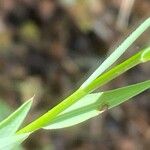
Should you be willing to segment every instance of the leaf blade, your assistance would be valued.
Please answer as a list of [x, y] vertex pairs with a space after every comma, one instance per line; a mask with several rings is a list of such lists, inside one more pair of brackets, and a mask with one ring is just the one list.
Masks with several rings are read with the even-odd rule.
[[9, 116], [1, 122], [0, 123], [0, 138], [3, 137], [10, 135], [13, 135], [18, 129], [22, 123], [26, 116], [32, 104], [33, 96], [32, 98], [19, 107], [16, 111]]
[[88, 83], [90, 83], [94, 80], [110, 67], [111, 65], [117, 61], [122, 54], [126, 51], [129, 46], [131, 46], [134, 41], [146, 30], [150, 27], [150, 17], [148, 18], [134, 31], [119, 45], [113, 53], [109, 56], [108, 57], [92, 74], [81, 86], [80, 88], [84, 88], [90, 84]]
[[0, 138], [0, 150], [10, 150], [14, 149], [15, 150], [15, 146], [16, 147], [20, 144], [28, 137], [30, 133], [25, 133], [27, 134], [13, 135], [6, 137]]
[[[73, 106], [75, 106], [75, 104], [70, 107], [72, 107], [68, 112], [67, 109], [59, 115], [52, 121], [46, 126], [42, 128], [47, 129], [58, 129], [72, 126], [80, 123], [96, 116], [105, 111], [106, 105], [108, 109], [110, 109], [128, 100], [129, 99], [150, 88], [150, 80], [121, 88], [120, 88], [113, 90], [107, 91], [102, 93], [98, 93], [90, 94], [81, 99], [80, 102], [90, 101], [90, 98], [92, 98], [90, 104], [86, 105], [86, 104], [78, 108]], [[94, 97], [94, 96], [96, 96], [95, 100]], [[88, 101], [87, 99], [88, 96]]]

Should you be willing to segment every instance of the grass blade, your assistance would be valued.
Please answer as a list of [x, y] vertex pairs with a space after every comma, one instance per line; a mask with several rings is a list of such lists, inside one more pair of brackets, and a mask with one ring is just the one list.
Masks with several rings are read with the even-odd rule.
[[44, 127], [44, 129], [58, 129], [75, 125], [76, 124], [80, 123], [98, 115], [101, 112], [99, 111], [94, 109], [93, 105], [95, 104], [102, 94], [102, 92], [100, 93], [89, 94], [84, 97], [74, 104], [72, 105], [64, 111], [57, 117], [51, 122], [50, 122], [48, 126]]
[[0, 150], [16, 150], [16, 147], [24, 141], [29, 135], [27, 132], [26, 134], [14, 135], [13, 135], [6, 137], [0, 138]]
[[56, 118], [59, 114], [78, 101], [83, 97], [88, 94], [90, 93], [97, 88], [102, 86], [118, 76], [135, 66], [139, 64], [150, 60], [149, 53], [150, 53], [150, 49], [148, 48], [147, 48], [143, 50], [134, 55], [125, 61], [113, 68], [107, 72], [103, 74], [92, 82], [85, 88], [83, 89], [79, 88], [78, 90], [68, 97], [63, 101], [56, 106], [40, 117], [26, 126], [17, 132], [20, 133], [18, 134], [23, 133], [32, 132], [41, 128], [44, 126], [45, 126], [51, 121]]
[[118, 46], [118, 48], [105, 60], [95, 71], [81, 86], [80, 88], [85, 88], [87, 86], [94, 80], [99, 76], [113, 64], [129, 47], [144, 31], [150, 27], [150, 18], [149, 18], [143, 22], [139, 27], [124, 40], [120, 46]]
[[0, 123], [0, 138], [2, 137], [4, 138], [6, 136], [13, 135], [18, 129], [22, 123], [26, 116], [32, 104], [32, 99], [34, 98], [32, 98], [26, 102], [19, 108], [13, 113], [4, 120], [1, 122]]
[[105, 73], [100, 76], [92, 82], [86, 87], [85, 86], [84, 91], [89, 92], [94, 90], [95, 89], [104, 85], [115, 78], [122, 74], [128, 70], [141, 63], [142, 63], [146, 62], [150, 60], [150, 47], [149, 47], [147, 48], [146, 48], [142, 50], [136, 54], [131, 57], [120, 64], [114, 67]]
[[89, 119], [98, 115], [107, 109], [110, 109], [126, 101], [144, 91], [150, 88], [150, 80], [136, 84], [117, 89], [99, 93], [90, 94], [84, 97], [64, 111], [59, 115], [54, 120], [50, 122], [48, 126], [44, 127], [44, 129], [56, 129], [68, 127], [78, 124]]

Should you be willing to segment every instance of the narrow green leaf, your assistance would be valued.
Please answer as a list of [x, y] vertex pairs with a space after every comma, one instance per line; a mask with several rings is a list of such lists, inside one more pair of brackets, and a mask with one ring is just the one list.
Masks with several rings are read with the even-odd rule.
[[148, 49], [147, 47], [141, 57], [141, 60], [144, 62], [150, 61], [150, 47], [148, 47]]
[[99, 93], [90, 94], [84, 97], [80, 100], [61, 113], [61, 114], [52, 121], [50, 122], [48, 126], [44, 127], [44, 129], [56, 129], [63, 128], [75, 125], [87, 120], [98, 115], [107, 109], [110, 109], [116, 106], [146, 90], [150, 88], [150, 80], [136, 84], [117, 89]]
[[16, 150], [16, 147], [18, 147], [18, 145], [22, 143], [29, 135], [29, 133], [25, 133], [27, 134], [13, 135], [6, 137], [0, 138], [0, 150]]
[[105, 93], [101, 96], [101, 100], [100, 101], [102, 106], [108, 106], [109, 110], [110, 109], [116, 106], [117, 106], [125, 101], [126, 101], [131, 98], [135, 96], [148, 89], [150, 89], [150, 80], [149, 80], [139, 83], [124, 87], [117, 89], [104, 92]]
[[26, 133], [35, 131], [45, 126], [51, 121], [57, 117], [55, 116], [57, 116], [69, 107], [78, 101], [86, 95], [99, 87], [103, 86], [104, 85], [110, 81], [128, 70], [137, 65], [141, 63], [148, 61], [149, 55], [149, 51], [147, 51], [147, 48], [146, 48], [131, 57], [120, 64], [114, 67], [108, 71], [97, 78], [93, 81], [87, 86], [83, 89], [79, 89], [60, 103], [50, 110], [40, 117], [23, 128], [17, 132], [18, 134], [22, 133]]
[[72, 105], [55, 118], [48, 126], [44, 127], [44, 129], [57, 129], [72, 126], [76, 124], [80, 123], [98, 115], [101, 112], [97, 110], [92, 106], [95, 104], [102, 94], [102, 92], [100, 93], [89, 94], [84, 97], [74, 104]]
[[146, 62], [150, 60], [150, 47], [146, 48], [140, 51], [126, 60], [114, 67], [97, 78], [86, 87], [85, 86], [84, 91], [89, 92], [95, 89], [104, 85], [113, 79], [122, 74], [128, 70], [141, 63], [142, 63]]
[[150, 18], [147, 19], [132, 33], [122, 42], [110, 56], [98, 67], [95, 71], [81, 86], [81, 88], [85, 88], [87, 86], [94, 80], [99, 76], [113, 64], [129, 47], [144, 31], [150, 27]]
[[0, 123], [0, 139], [1, 137], [3, 138], [7, 136], [12, 135], [16, 132], [22, 123], [26, 116], [32, 104], [32, 99], [34, 98], [32, 98], [26, 102], [19, 108], [13, 113], [4, 120], [1, 122]]

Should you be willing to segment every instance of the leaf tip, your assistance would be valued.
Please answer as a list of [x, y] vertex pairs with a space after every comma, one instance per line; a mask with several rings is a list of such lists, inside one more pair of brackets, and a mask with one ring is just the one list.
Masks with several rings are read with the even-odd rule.
[[141, 56], [141, 61], [144, 62], [150, 61], [150, 47], [146, 48], [143, 52]]

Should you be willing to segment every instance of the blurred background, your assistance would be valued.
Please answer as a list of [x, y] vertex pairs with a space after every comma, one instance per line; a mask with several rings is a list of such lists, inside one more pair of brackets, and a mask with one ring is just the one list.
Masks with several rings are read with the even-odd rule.
[[[114, 49], [122, 40], [146, 18], [150, 16], [150, 0], [0, 0], [0, 121], [4, 118], [24, 102], [35, 94], [36, 95], [33, 106], [25, 122], [28, 123], [54, 106], [71, 93], [75, 89], [81, 85], [81, 84]], [[86, 122], [70, 128], [52, 131], [41, 130], [30, 136], [28, 140], [23, 144], [24, 150], [148, 150], [150, 146], [150, 91], [147, 91], [138, 96], [131, 101], [127, 102], [116, 108]], [[149, 79], [150, 73], [150, 63], [138, 66], [117, 78], [101, 90], [111, 89], [142, 81]], [[122, 58], [122, 61], [150, 43], [149, 29], [138, 39]]]

